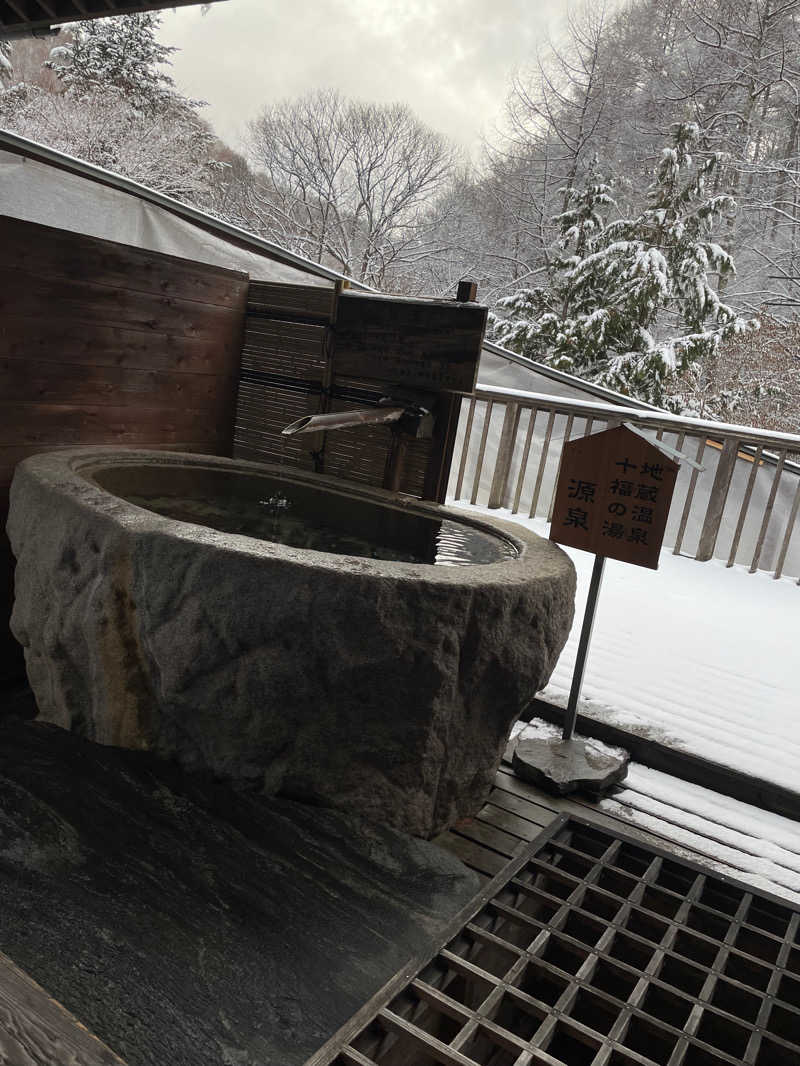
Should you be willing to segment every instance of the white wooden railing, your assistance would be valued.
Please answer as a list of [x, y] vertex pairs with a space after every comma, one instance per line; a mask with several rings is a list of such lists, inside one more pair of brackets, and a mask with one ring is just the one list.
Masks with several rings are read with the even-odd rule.
[[786, 574], [800, 578], [800, 535], [797, 531], [800, 502], [800, 466], [794, 461], [800, 454], [800, 436], [670, 415], [660, 412], [485, 386], [463, 398], [449, 491], [449, 498], [544, 518], [550, 516], [562, 447], [566, 441], [626, 422], [690, 457], [704, 470], [682, 463], [664, 542], [676, 554], [687, 554], [702, 562], [721, 557], [730, 566], [744, 563], [752, 573], [764, 569], [778, 578]]

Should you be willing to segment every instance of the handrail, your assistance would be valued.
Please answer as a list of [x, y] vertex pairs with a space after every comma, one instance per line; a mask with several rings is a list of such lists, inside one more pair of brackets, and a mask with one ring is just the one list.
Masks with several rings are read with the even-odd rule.
[[696, 435], [705, 433], [709, 438], [724, 440], [753, 441], [763, 446], [800, 452], [800, 435], [759, 429], [730, 423], [725, 423], [669, 414], [652, 409], [648, 410], [569, 398], [561, 398], [548, 394], [501, 388], [487, 385], [477, 386], [474, 394], [476, 398], [502, 402], [515, 403], [523, 406], [553, 409], [558, 413], [573, 414], [581, 413], [590, 418], [617, 418], [672, 432], [692, 432]]
[[494, 509], [506, 507], [515, 515], [523, 506], [529, 517], [550, 518], [562, 448], [573, 436], [584, 437], [601, 428], [627, 423], [655, 433], [656, 444], [667, 435], [675, 437], [677, 451], [691, 459], [679, 481], [664, 543], [676, 554], [691, 554], [700, 562], [716, 556], [731, 566], [739, 560], [752, 572], [767, 569], [776, 579], [785, 574], [800, 575], [800, 465], [790, 460], [791, 453], [800, 453], [800, 435], [677, 415], [662, 411], [483, 384], [464, 396], [455, 463], [454, 497]]

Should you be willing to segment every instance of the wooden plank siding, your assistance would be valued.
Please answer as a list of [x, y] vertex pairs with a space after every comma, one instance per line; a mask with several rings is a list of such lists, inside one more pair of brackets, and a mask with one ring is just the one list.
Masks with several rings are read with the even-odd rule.
[[[105, 444], [230, 455], [248, 283], [246, 274], [0, 216], [0, 530], [6, 523], [8, 490], [16, 464], [28, 455], [61, 447]], [[21, 665], [20, 653], [7, 628], [11, 605], [11, 553], [4, 532], [0, 536], [0, 681], [18, 675]]]

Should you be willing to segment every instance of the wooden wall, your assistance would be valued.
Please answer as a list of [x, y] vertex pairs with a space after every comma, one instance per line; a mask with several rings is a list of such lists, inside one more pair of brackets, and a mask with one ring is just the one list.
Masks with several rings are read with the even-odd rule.
[[27, 455], [64, 446], [107, 444], [230, 455], [232, 451], [234, 411], [248, 283], [248, 275], [0, 216], [0, 531], [0, 681], [19, 674], [22, 659], [6, 625], [10, 613], [13, 561], [4, 531], [10, 483], [15, 465]]

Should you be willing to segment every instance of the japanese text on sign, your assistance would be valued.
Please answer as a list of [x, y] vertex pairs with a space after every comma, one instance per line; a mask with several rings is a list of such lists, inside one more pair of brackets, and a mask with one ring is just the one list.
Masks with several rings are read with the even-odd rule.
[[602, 555], [650, 567], [656, 567], [678, 469], [676, 464], [645, 439], [624, 426], [570, 442], [565, 445], [555, 499], [550, 536], [553, 540]]

